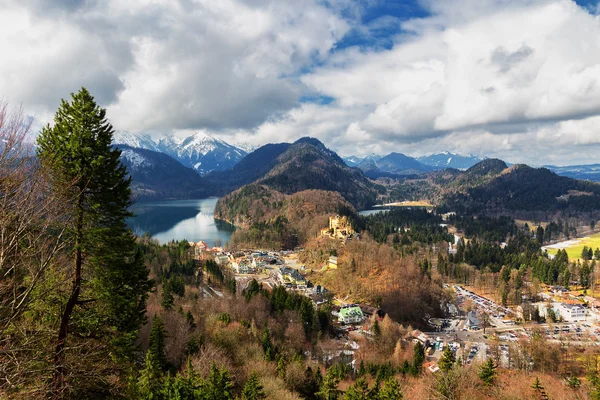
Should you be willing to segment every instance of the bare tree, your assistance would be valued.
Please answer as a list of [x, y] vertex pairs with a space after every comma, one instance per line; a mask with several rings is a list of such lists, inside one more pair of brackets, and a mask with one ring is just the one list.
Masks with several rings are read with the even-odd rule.
[[0, 357], [4, 360], [0, 365], [0, 390], [18, 386], [25, 380], [31, 378], [30, 366], [44, 358], [44, 342], [29, 326], [26, 330], [22, 322], [23, 316], [34, 300], [45, 295], [40, 288], [46, 273], [68, 243], [65, 239], [65, 231], [58, 222], [65, 218], [64, 202], [54, 196], [44, 169], [33, 156], [33, 146], [26, 141], [32, 125], [20, 109], [11, 111], [6, 104], [0, 104]]

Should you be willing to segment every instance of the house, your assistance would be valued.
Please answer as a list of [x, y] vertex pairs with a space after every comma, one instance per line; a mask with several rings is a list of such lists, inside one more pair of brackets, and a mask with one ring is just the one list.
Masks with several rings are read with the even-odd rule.
[[336, 256], [331, 256], [328, 261], [328, 268], [333, 269], [337, 269], [338, 267], [338, 257]]
[[573, 321], [580, 319], [584, 319], [586, 315], [586, 311], [584, 306], [580, 304], [575, 304], [561, 303], [560, 308], [561, 315], [565, 319]]
[[300, 286], [306, 287], [307, 281], [305, 277], [296, 270], [288, 267], [280, 267], [277, 274], [279, 279], [282, 284], [294, 284]]
[[215, 260], [216, 264], [221, 265], [227, 265], [229, 262], [229, 256], [225, 255], [219, 255], [215, 257]]
[[475, 312], [476, 311], [469, 311], [467, 315], [466, 321], [464, 326], [470, 329], [478, 329], [480, 324], [479, 320]]
[[339, 314], [339, 321], [345, 324], [360, 323], [364, 320], [364, 316], [359, 306], [355, 305], [349, 305], [340, 309]]

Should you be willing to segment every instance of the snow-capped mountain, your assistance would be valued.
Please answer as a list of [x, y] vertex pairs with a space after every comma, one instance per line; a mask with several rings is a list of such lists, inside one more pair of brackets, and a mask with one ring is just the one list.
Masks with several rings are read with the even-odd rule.
[[382, 158], [382, 156], [372, 153], [364, 157], [360, 157], [351, 155], [351, 156], [346, 157], [342, 157], [342, 158], [347, 165], [352, 167], [356, 167], [363, 162], [365, 163], [362, 165], [371, 164], [377, 162], [378, 160]]
[[131, 147], [125, 144], [117, 144], [121, 151], [121, 159], [132, 179], [132, 190], [134, 197], [138, 199], [191, 198], [201, 198], [210, 195], [212, 190], [209, 184], [193, 170], [184, 166], [179, 162], [166, 154], [146, 149]]
[[157, 146], [160, 151], [173, 157], [177, 158], [177, 152], [176, 150], [183, 140], [183, 139], [179, 138], [172, 134], [168, 134], [159, 139]]
[[350, 156], [346, 157], [342, 157], [342, 158], [347, 165], [351, 167], [354, 167], [358, 165], [363, 159], [363, 158], [355, 156]]
[[233, 145], [239, 149], [243, 150], [248, 154], [254, 151], [260, 147], [262, 146], [252, 144], [247, 142], [238, 142]]
[[[246, 155], [246, 151], [230, 144], [204, 131], [200, 131], [186, 138], [180, 138], [171, 134], [163, 136], [156, 142], [149, 136], [145, 134], [120, 131], [113, 134], [113, 142], [117, 145], [126, 145], [133, 148], [139, 148], [163, 153], [174, 158], [187, 167], [192, 168], [202, 175], [215, 170], [224, 170], [232, 168], [242, 158]], [[134, 162], [134, 155], [127, 152], [123, 157]]]
[[141, 133], [135, 133], [124, 131], [116, 131], [113, 135], [113, 144], [124, 144], [136, 148], [140, 148], [155, 151], [159, 151], [157, 144], [151, 137], [145, 134]]
[[450, 168], [465, 170], [478, 163], [483, 160], [477, 156], [469, 154], [465, 156], [444, 151], [440, 153], [419, 157], [416, 159], [423, 164], [431, 166], [439, 169]]
[[219, 171], [229, 169], [238, 163], [247, 153], [243, 150], [228, 143], [204, 131], [200, 131], [184, 139], [171, 135], [166, 136], [160, 139], [157, 146], [160, 151], [175, 158], [185, 166], [192, 168], [202, 175], [212, 171]]

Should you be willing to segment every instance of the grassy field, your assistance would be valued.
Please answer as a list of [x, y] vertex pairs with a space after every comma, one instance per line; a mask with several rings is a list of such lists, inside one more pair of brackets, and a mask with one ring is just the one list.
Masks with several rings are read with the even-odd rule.
[[[596, 248], [600, 248], [600, 233], [597, 233], [588, 237], [579, 239], [574, 239], [573, 242], [577, 242], [564, 247], [566, 250], [570, 260], [576, 260], [580, 258], [584, 246], [591, 247], [594, 251]], [[549, 254], [556, 254], [558, 250], [557, 248], [549, 248], [548, 251]]]

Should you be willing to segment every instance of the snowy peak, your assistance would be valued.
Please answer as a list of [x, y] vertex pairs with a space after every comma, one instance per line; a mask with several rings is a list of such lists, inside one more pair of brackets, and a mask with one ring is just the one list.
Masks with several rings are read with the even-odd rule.
[[224, 170], [232, 168], [237, 162], [247, 154], [245, 151], [229, 144], [223, 140], [205, 131], [199, 131], [185, 138], [180, 138], [173, 135], [169, 135], [165, 136], [158, 141], [158, 150], [175, 158], [185, 166], [192, 168], [202, 175], [215, 170]]
[[484, 159], [471, 155], [464, 155], [454, 154], [444, 150], [443, 152], [426, 156], [418, 157], [417, 160], [423, 164], [433, 167], [437, 169], [450, 168], [465, 170], [478, 163]]
[[123, 144], [127, 145], [131, 147], [140, 148], [155, 151], [159, 151], [157, 144], [153, 141], [151, 137], [145, 134], [139, 133], [135, 133], [124, 131], [116, 131], [113, 135], [113, 144]]

